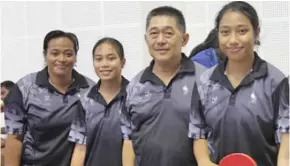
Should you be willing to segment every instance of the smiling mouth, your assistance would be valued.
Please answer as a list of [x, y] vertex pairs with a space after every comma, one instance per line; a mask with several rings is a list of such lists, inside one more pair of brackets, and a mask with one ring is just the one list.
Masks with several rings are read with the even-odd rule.
[[237, 47], [233, 48], [228, 48], [227, 50], [230, 52], [234, 53], [238, 52], [244, 48], [241, 47]]
[[156, 51], [159, 53], [163, 54], [168, 52], [170, 50], [166, 49], [157, 49]]
[[101, 74], [108, 74], [113, 70], [106, 70], [104, 71], [100, 71]]
[[59, 65], [56, 67], [61, 68], [66, 68], [68, 66], [63, 66]]

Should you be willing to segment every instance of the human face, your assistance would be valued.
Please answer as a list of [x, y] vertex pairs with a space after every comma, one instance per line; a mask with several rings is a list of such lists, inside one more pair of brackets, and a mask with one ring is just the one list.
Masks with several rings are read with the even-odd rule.
[[74, 49], [74, 45], [72, 41], [69, 39], [65, 37], [60, 37], [58, 38], [54, 38], [49, 41], [47, 51], [45, 57], [48, 69], [49, 74], [51, 75], [65, 77], [69, 75], [71, 75], [73, 67], [76, 61], [76, 57]]
[[230, 59], [228, 60], [238, 61], [242, 61], [252, 56], [253, 56], [254, 48], [256, 37], [251, 23], [247, 16], [239, 12], [230, 10], [226, 12], [225, 13], [220, 22], [219, 29], [219, 36], [218, 34], [219, 41], [219, 45], [220, 49], [223, 53], [225, 55]]
[[176, 59], [176, 56], [181, 56], [182, 46], [183, 48], [186, 44], [188, 40], [189, 36], [188, 34], [181, 31], [177, 24], [177, 20], [173, 17], [167, 16], [155, 16], [151, 18], [149, 25], [146, 31], [145, 39], [147, 44], [150, 55], [152, 56], [155, 61], [168, 63], [171, 59], [171, 61]]
[[94, 68], [97, 75], [102, 81], [113, 80], [117, 79], [121, 77], [121, 72], [125, 62], [125, 60], [121, 60], [116, 50], [111, 44], [107, 43], [103, 43], [97, 47], [94, 52]]
[[1, 86], [1, 100], [4, 101], [4, 99], [7, 95], [9, 91], [9, 90], [4, 87]]

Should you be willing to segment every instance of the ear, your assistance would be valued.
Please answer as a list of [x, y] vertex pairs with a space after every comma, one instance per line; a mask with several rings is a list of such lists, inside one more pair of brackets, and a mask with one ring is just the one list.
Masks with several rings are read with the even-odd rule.
[[189, 34], [188, 33], [184, 33], [182, 37], [182, 45], [183, 47], [186, 46], [187, 42], [188, 44], [189, 38]]
[[43, 49], [43, 54], [45, 65], [47, 65], [47, 58], [46, 53]]
[[257, 29], [256, 33], [256, 37], [259, 37], [260, 33], [260, 29], [261, 31], [260, 27], [260, 25]]
[[256, 45], [260, 45], [259, 36], [260, 38], [260, 27], [258, 27], [254, 34], [255, 35], [255, 39], [254, 40], [256, 41], [254, 41]]
[[124, 58], [121, 62], [121, 66], [123, 69], [126, 63], [126, 58]]
[[144, 39], [147, 44], [148, 44], [148, 41], [147, 36], [148, 35], [144, 34]]

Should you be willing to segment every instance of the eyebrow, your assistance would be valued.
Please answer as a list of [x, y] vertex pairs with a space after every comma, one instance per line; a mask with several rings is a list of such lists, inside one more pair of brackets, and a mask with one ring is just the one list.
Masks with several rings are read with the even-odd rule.
[[[72, 52], [74, 51], [71, 49], [64, 49], [64, 52], [69, 52], [67, 51]], [[52, 48], [51, 51], [60, 51], [60, 49], [54, 48]]]
[[[115, 56], [115, 54], [113, 53], [109, 53], [109, 54], [104, 55], [106, 56]], [[96, 54], [93, 56], [98, 57], [96, 56], [100, 57], [103, 55], [100, 54]]]
[[99, 54], [94, 54], [94, 57], [101, 57], [101, 55]]
[[67, 50], [64, 50], [64, 52], [72, 52], [73, 54], [74, 50], [69, 49], [65, 49]]
[[[238, 24], [237, 27], [239, 28], [242, 27], [248, 27], [248, 25], [244, 24]], [[221, 25], [220, 28], [227, 28], [232, 27], [234, 26], [226, 25]], [[235, 26], [236, 28], [236, 25], [234, 25]]]
[[113, 53], [110, 53], [105, 56], [117, 56]]

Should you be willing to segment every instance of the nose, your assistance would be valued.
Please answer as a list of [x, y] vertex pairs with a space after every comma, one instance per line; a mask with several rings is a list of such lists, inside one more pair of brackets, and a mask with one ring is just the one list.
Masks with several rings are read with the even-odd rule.
[[166, 41], [164, 35], [161, 33], [160, 33], [157, 38], [157, 44], [164, 44]]
[[103, 68], [109, 67], [108, 66], [108, 61], [105, 59], [104, 59], [100, 62], [101, 64], [99, 65]]
[[231, 35], [229, 37], [229, 44], [232, 45], [237, 45], [238, 43], [238, 42], [237, 38], [236, 33], [231, 33]]
[[66, 60], [66, 58], [64, 54], [60, 54], [58, 57], [58, 60], [61, 62], [65, 62]]

